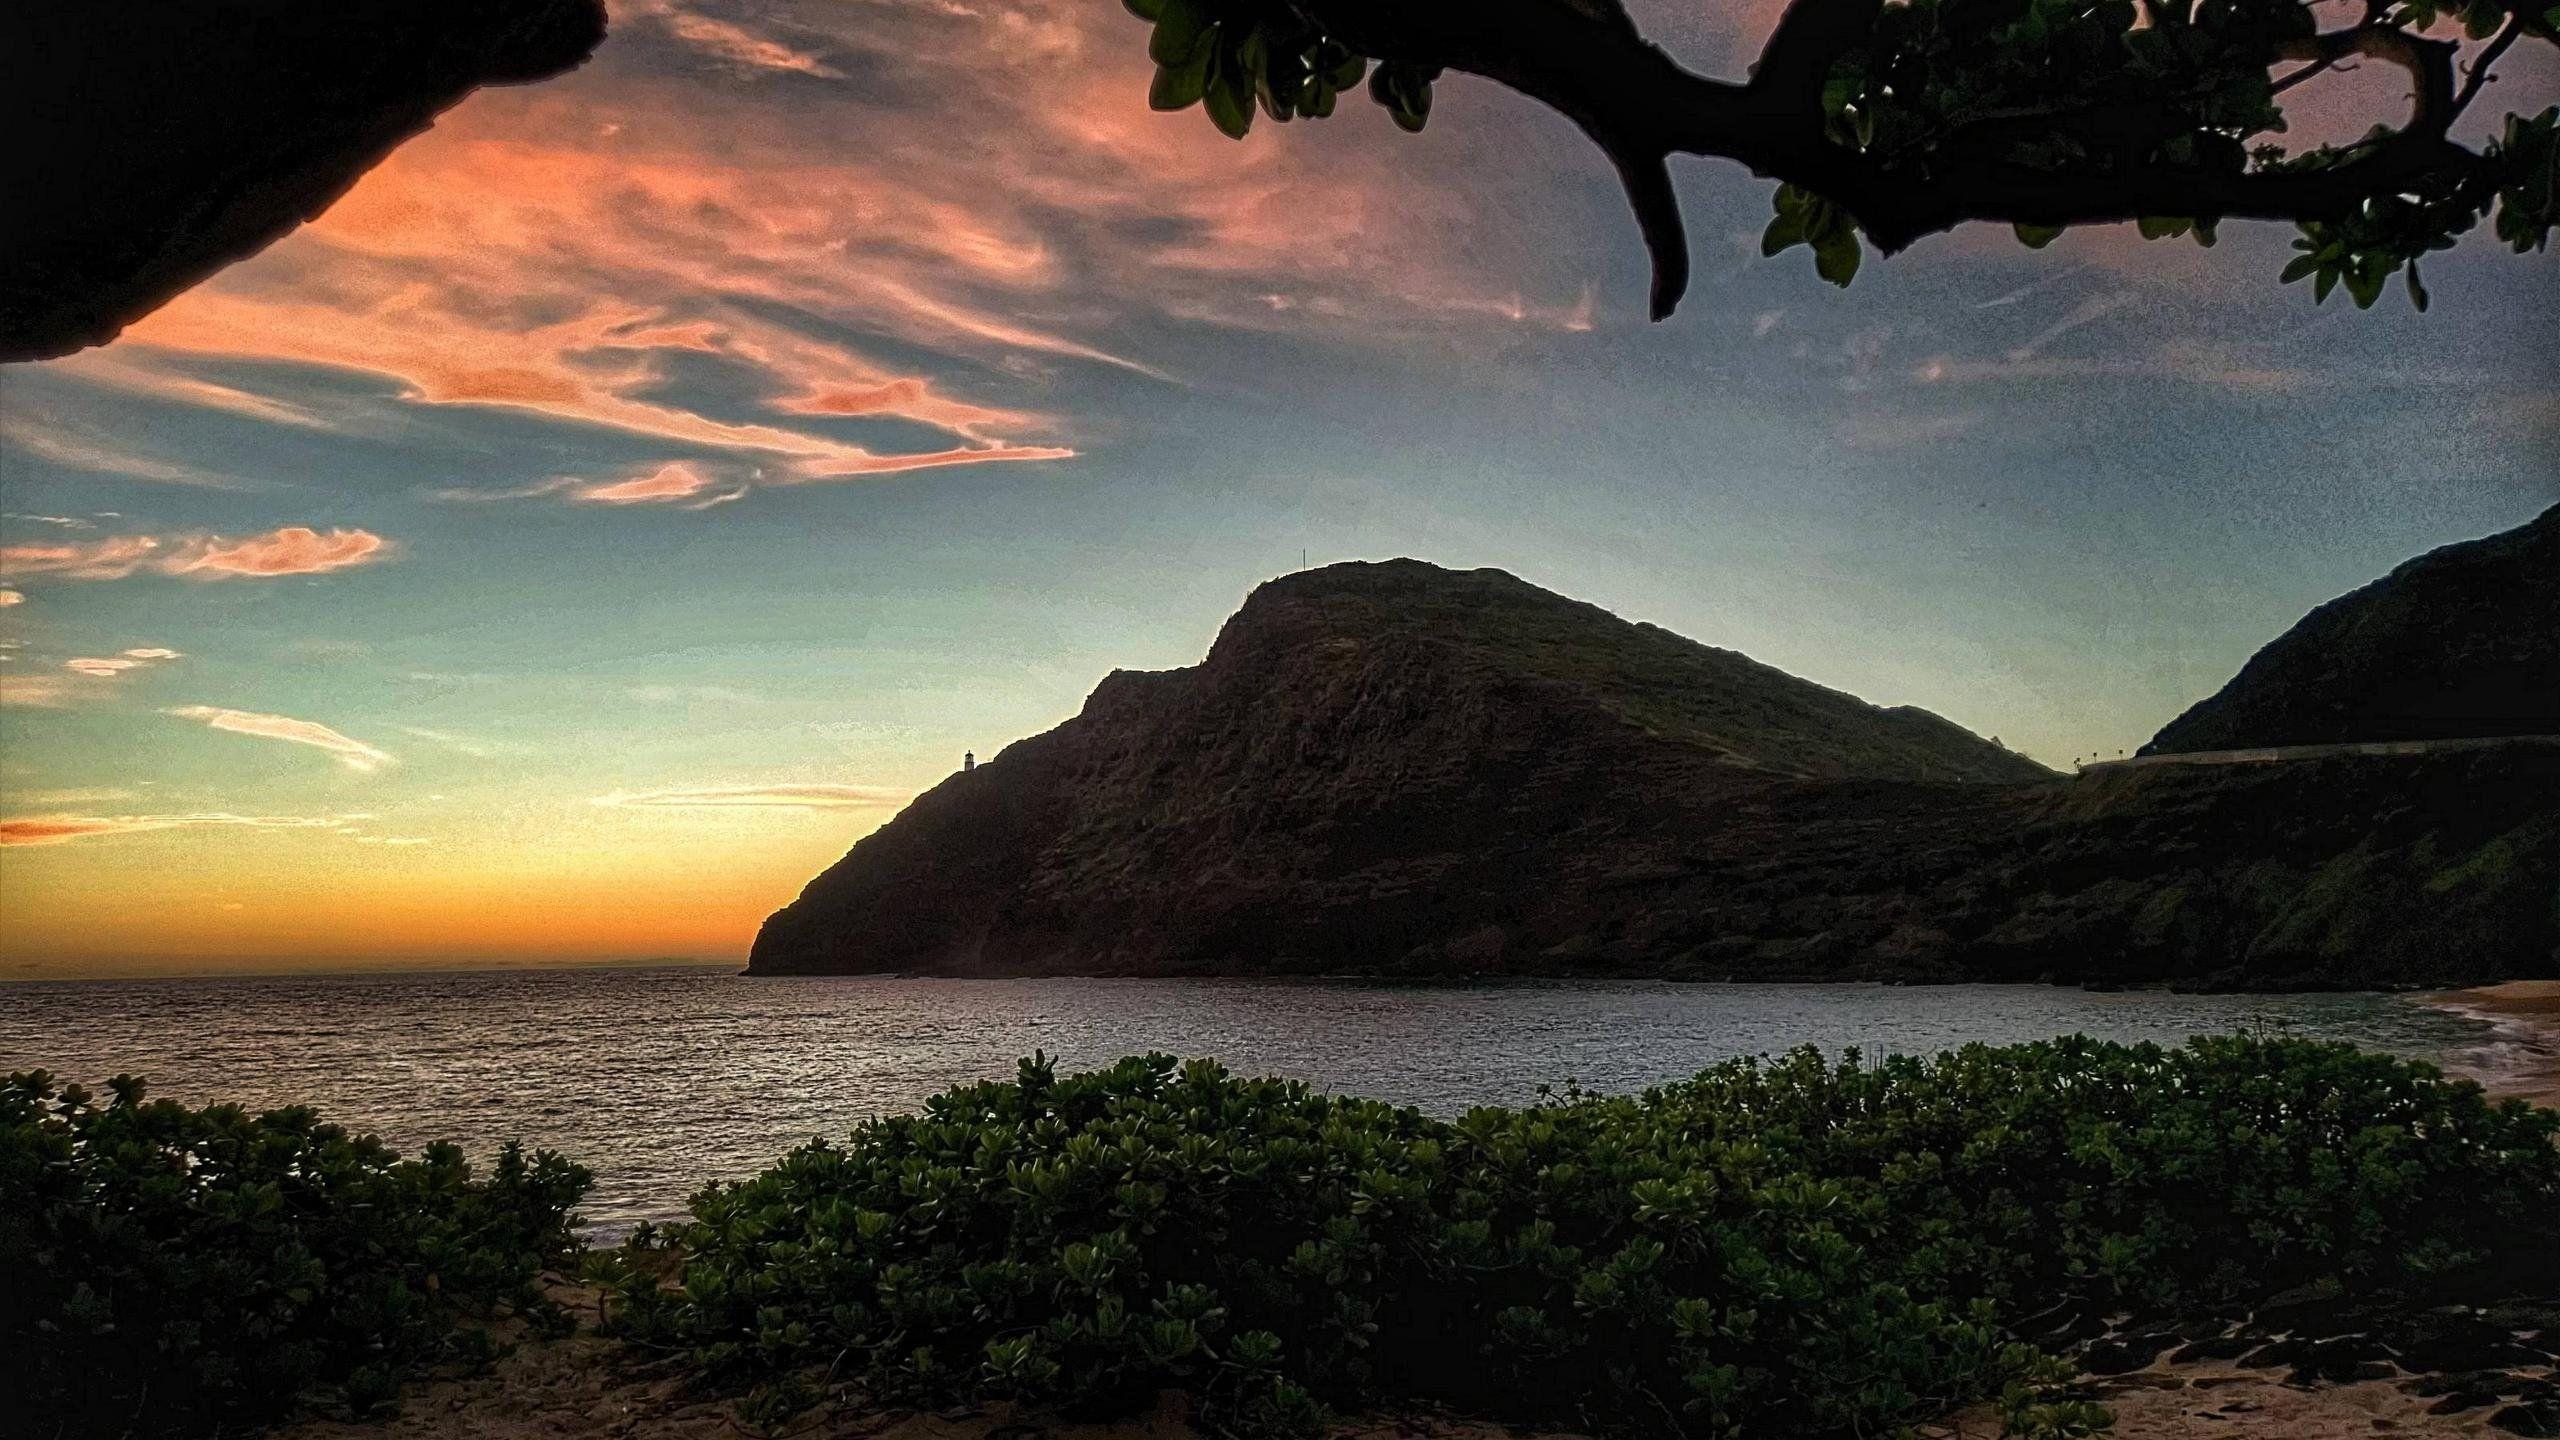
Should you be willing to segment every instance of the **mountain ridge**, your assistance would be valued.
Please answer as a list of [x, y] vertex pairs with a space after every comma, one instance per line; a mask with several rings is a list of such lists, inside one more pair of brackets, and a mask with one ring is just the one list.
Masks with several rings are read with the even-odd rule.
[[2047, 979], [2269, 986], [2443, 983], [2560, 968], [2560, 916], [2536, 877], [2560, 875], [2560, 755], [2481, 753], [2385, 763], [2352, 757], [2257, 769], [2184, 765], [2069, 781], [1925, 712], [1883, 708], [1491, 571], [1454, 572], [1401, 560], [1303, 573], [1259, 586], [1194, 667], [1107, 675], [1077, 716], [926, 792], [765, 923], [750, 958], [751, 973], [1597, 975], [1775, 979]]
[[2224, 687], [2175, 718], [2137, 753], [2148, 755], [2361, 742], [2560, 734], [2560, 504], [2520, 527], [2438, 548], [2395, 567], [2388, 575], [2324, 603], [2256, 653]]

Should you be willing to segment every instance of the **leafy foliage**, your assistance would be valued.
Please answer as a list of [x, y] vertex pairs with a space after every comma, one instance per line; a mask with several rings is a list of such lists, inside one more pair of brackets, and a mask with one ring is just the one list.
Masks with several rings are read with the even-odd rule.
[[[2164, 176], [2195, 192], [2252, 177], [2308, 176], [2390, 158], [2393, 172], [2359, 188], [2353, 207], [2311, 199], [2243, 212], [2292, 218], [2302, 235], [2283, 282], [2310, 281], [2319, 300], [2341, 287], [2359, 307], [2371, 307], [2397, 273], [2420, 309], [2427, 302], [2416, 264], [2494, 214], [2496, 235], [2517, 252], [2543, 249], [2555, 220], [2555, 140], [2560, 108], [2508, 117], [2504, 133], [2471, 151], [2452, 143], [2450, 129], [2507, 49], [2523, 38], [2560, 45], [2560, 8], [2539, 0], [2368, 0], [2359, 19], [2324, 33], [2316, 0], [1884, 0], [1806, 76], [1821, 132], [1776, 164], [1757, 110], [1726, 141], [1626, 142], [1733, 155], [1781, 178], [1763, 252], [1809, 246], [1821, 277], [1846, 286], [1860, 267], [1863, 205], [1962, 188], [2014, 216], [2018, 236], [2037, 248], [2085, 216], [2091, 184], [2157, 197]], [[1334, 0], [1125, 0], [1152, 28], [1153, 105], [1171, 111], [1199, 104], [1226, 135], [1244, 137], [1257, 107], [1276, 121], [1333, 114], [1335, 97], [1369, 73], [1371, 94], [1410, 132], [1424, 128], [1439, 67], [1367, 55], [1326, 28], [1355, 9]], [[2285, 95], [2296, 86], [2361, 62], [2404, 66], [2420, 92], [2416, 111], [2349, 144], [2287, 152]], [[2188, 236], [2210, 247], [2223, 217], [2203, 202], [2189, 214], [2132, 215], [2146, 239]], [[1586, 16], [1614, 42], [1626, 16], [1615, 0], [1552, 0]], [[1433, 5], [1413, 4], [1410, 15], [1361, 13], [1361, 33], [1393, 36]], [[1972, 216], [1959, 211], [1887, 235], [1885, 250]], [[1616, 104], [1617, 97], [1540, 95], [1579, 117]], [[1788, 14], [1860, 10], [1855, 0], [1793, 0]], [[2453, 53], [2466, 41], [2477, 47], [2458, 87], [2423, 77], [2456, 74]], [[1655, 57], [1638, 46], [1619, 67], [1648, 67]], [[1528, 66], [1511, 56], [1486, 73]]]
[[459, 1324], [503, 1304], [537, 1316], [547, 1309], [533, 1287], [540, 1270], [574, 1248], [571, 1208], [589, 1185], [589, 1173], [553, 1154], [506, 1146], [486, 1178], [474, 1178], [458, 1148], [440, 1144], [409, 1161], [298, 1106], [254, 1116], [233, 1105], [198, 1109], [146, 1099], [141, 1081], [118, 1076], [105, 1103], [40, 1071], [13, 1075], [0, 1085], [0, 1387], [9, 1410], [46, 1416], [64, 1436], [201, 1434], [275, 1418], [310, 1397], [365, 1411], [392, 1399], [404, 1374], [441, 1359], [469, 1357], [487, 1338]]
[[1276, 122], [1332, 116], [1339, 96], [1368, 76], [1370, 94], [1408, 132], [1420, 132], [1428, 119], [1435, 70], [1387, 62], [1370, 71], [1368, 58], [1329, 37], [1287, 5], [1233, 0], [1124, 0], [1131, 12], [1152, 25], [1148, 51], [1157, 68], [1148, 99], [1155, 110], [1178, 111], [1199, 103], [1219, 131], [1239, 140], [1249, 132], [1256, 107]]
[[2206, 1306], [2325, 1276], [2367, 1285], [2458, 1262], [2560, 1198], [2559, 1117], [2486, 1101], [2426, 1068], [2311, 1042], [2232, 1037], [2167, 1050], [2078, 1040], [1870, 1063], [1800, 1051], [1772, 1063], [1736, 1062], [1634, 1097], [1566, 1096], [1527, 1109], [1479, 1108], [1454, 1121], [1157, 1055], [1066, 1078], [1036, 1055], [1013, 1082], [964, 1086], [834, 1144], [803, 1146], [760, 1177], [697, 1195], [680, 1288], [636, 1269], [622, 1287], [619, 1325], [641, 1342], [680, 1349], [733, 1383], [778, 1378], [786, 1402], [808, 1398], [791, 1377], [818, 1365], [915, 1402], [998, 1396], [1096, 1409], [1131, 1406], [1158, 1386], [1188, 1386], [1231, 1431], [1298, 1434], [1328, 1405], [1423, 1398], [1516, 1420], [1565, 1420], [1638, 1435], [1874, 1435], [1979, 1396], [2001, 1397], [2021, 1433], [2079, 1435], [2105, 1423], [2094, 1407], [2039, 1397], [2058, 1364], [2012, 1334], [2014, 1322], [2067, 1296], [2095, 1306]]

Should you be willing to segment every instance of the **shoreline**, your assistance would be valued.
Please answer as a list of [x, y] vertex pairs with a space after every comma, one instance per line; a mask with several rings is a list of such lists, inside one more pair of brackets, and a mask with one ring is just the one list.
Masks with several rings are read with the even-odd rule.
[[2416, 996], [2418, 1003], [2492, 1025], [2492, 1032], [2479, 1046], [2442, 1064], [2448, 1074], [2477, 1082], [2494, 1097], [2521, 1099], [2536, 1105], [2560, 1109], [2560, 980], [2526, 980]]

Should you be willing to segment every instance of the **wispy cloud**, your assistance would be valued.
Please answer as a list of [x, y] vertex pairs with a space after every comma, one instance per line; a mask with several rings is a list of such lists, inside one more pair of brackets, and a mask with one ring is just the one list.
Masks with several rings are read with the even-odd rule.
[[184, 658], [182, 652], [164, 647], [132, 647], [113, 656], [97, 657], [74, 657], [63, 662], [63, 668], [81, 676], [97, 679], [112, 679], [132, 671], [148, 668], [164, 662]]
[[188, 828], [233, 827], [274, 830], [279, 829], [345, 830], [347, 820], [328, 817], [253, 816], [218, 812], [192, 814], [111, 816], [42, 815], [0, 819], [0, 846], [29, 846], [59, 844], [83, 839]]
[[769, 71], [795, 73], [821, 79], [841, 79], [842, 73], [808, 52], [780, 42], [733, 23], [703, 15], [673, 4], [660, 3], [644, 6], [644, 12], [654, 15], [672, 36], [690, 48], [748, 72]]
[[818, 783], [679, 788], [635, 792], [619, 791], [594, 798], [592, 803], [604, 807], [712, 809], [743, 808], [841, 809], [895, 808], [914, 798], [911, 791], [889, 787]]
[[2025, 357], [1988, 360], [1945, 355], [1934, 356], [1913, 368], [1910, 378], [1923, 385], [1954, 385], [2104, 378], [2163, 380], [2237, 391], [2289, 392], [2308, 388], [2317, 378], [2307, 370], [2263, 362], [2229, 346], [2175, 342], [2140, 354], [2072, 357], [2031, 354]]
[[403, 725], [393, 727], [406, 735], [429, 742], [472, 758], [488, 759], [498, 752], [499, 747], [493, 743], [433, 728]]
[[2086, 298], [2066, 314], [2049, 324], [2028, 340], [2008, 351], [2008, 359], [2014, 362], [2031, 361], [2062, 336], [2135, 305], [2140, 297], [2130, 291], [2116, 291]]
[[46, 674], [0, 674], [0, 706], [58, 709], [65, 708], [98, 693], [85, 678]]
[[322, 533], [306, 527], [292, 526], [235, 540], [213, 535], [128, 535], [81, 542], [0, 546], [0, 577], [48, 575], [87, 580], [121, 579], [142, 572], [210, 579], [238, 577], [265, 578], [328, 573], [388, 558], [392, 547], [385, 538], [368, 530], [341, 528]]
[[671, 462], [641, 467], [618, 478], [604, 479], [558, 476], [524, 485], [493, 489], [451, 488], [426, 491], [426, 499], [458, 503], [479, 503], [549, 497], [594, 504], [614, 505], [657, 504], [700, 510], [743, 498], [750, 488], [744, 481], [724, 479], [691, 462]]
[[656, 684], [632, 687], [626, 692], [632, 699], [652, 704], [707, 703], [753, 706], [765, 703], [764, 697], [734, 688], [710, 685], [676, 685]]
[[127, 341], [108, 349], [96, 349], [48, 362], [48, 370], [109, 389], [225, 412], [257, 420], [308, 429], [331, 429], [328, 421], [306, 408], [211, 381], [169, 367], [181, 357], [156, 355], [150, 364], [137, 360], [150, 349]]
[[283, 716], [204, 705], [190, 705], [163, 710], [166, 715], [200, 722], [216, 730], [289, 742], [321, 749], [351, 770], [367, 774], [397, 762], [392, 754], [345, 735], [324, 724]]
[[64, 668], [79, 674], [103, 678], [109, 678], [161, 662], [184, 658], [181, 652], [163, 647], [137, 647], [128, 649], [113, 657], [79, 657], [64, 661]]
[[1864, 451], [1891, 451], [1915, 448], [1958, 438], [1978, 429], [1986, 419], [1980, 411], [1943, 412], [1862, 412], [1849, 415], [1835, 424], [1834, 435], [1843, 446]]
[[66, 468], [158, 483], [221, 489], [241, 487], [234, 481], [193, 467], [137, 453], [111, 441], [53, 419], [35, 414], [14, 414], [0, 421], [0, 439], [39, 459]]

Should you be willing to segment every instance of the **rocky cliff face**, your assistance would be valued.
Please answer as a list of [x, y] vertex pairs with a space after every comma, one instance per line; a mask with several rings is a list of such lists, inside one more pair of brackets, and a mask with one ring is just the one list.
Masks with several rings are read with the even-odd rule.
[[1076, 718], [923, 795], [767, 922], [751, 955], [754, 973], [1602, 975], [1788, 979], [2065, 979], [2263, 985], [2448, 982], [2560, 969], [2560, 751], [2324, 760], [2275, 768], [2172, 767], [2067, 780], [1924, 712], [1881, 708], [1485, 570], [1461, 574], [1406, 561], [1304, 572], [1258, 589], [1197, 668], [1108, 677]]
[[317, 0], [170, 0], [140, 8], [86, 0], [15, 0], [0, 31], [0, 65], [14, 126], [0, 153], [0, 195], [10, 196], [0, 228], [0, 362], [48, 358], [109, 341], [124, 327], [225, 265], [251, 255], [323, 210], [393, 149], [479, 86], [545, 79], [583, 62], [605, 34], [602, 0], [369, 0], [356, 6]]
[[2560, 505], [2525, 526], [2484, 539], [2446, 546], [2406, 563], [2381, 580], [2321, 606], [2251, 659], [2230, 683], [2171, 722], [2141, 753], [2158, 754], [2350, 742], [2560, 734]]

